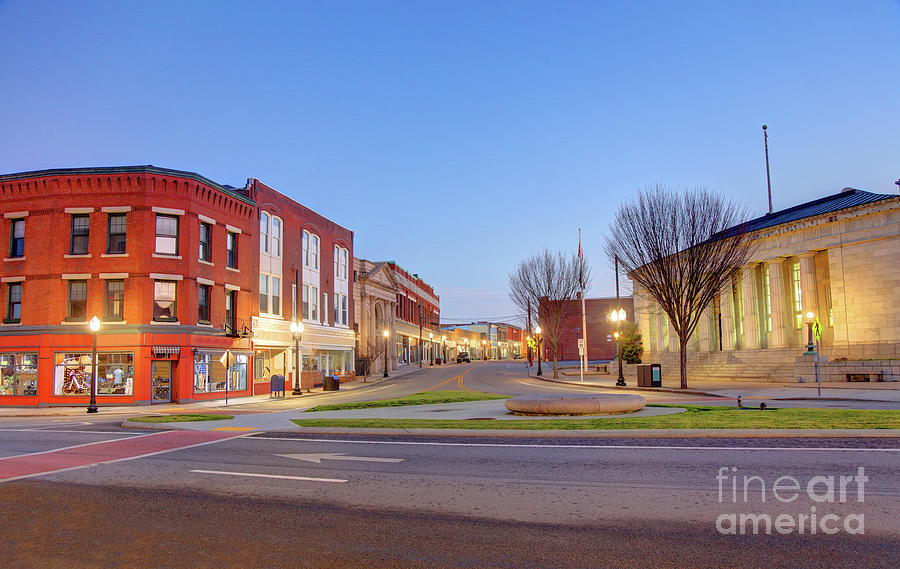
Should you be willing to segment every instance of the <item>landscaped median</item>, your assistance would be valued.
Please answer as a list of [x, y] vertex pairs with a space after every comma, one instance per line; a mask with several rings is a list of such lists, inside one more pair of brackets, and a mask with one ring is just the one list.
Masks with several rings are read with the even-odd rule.
[[145, 423], [159, 423], [182, 422], [207, 421], [232, 420], [235, 416], [229, 415], [201, 414], [174, 414], [170, 415], [157, 415], [129, 418], [127, 421]]
[[316, 406], [305, 410], [307, 412], [360, 409], [373, 408], [452, 403], [502, 399], [506, 399], [510, 396], [474, 391], [426, 391], [399, 398], [384, 400]]
[[[859, 410], [788, 408], [759, 410], [726, 406], [666, 405], [648, 405], [648, 407], [674, 407], [684, 409], [682, 413], [653, 416], [631, 417], [624, 415], [606, 416], [602, 418], [571, 418], [567, 417], [532, 419], [473, 420], [413, 419], [292, 419], [293, 423], [301, 427], [427, 429], [548, 430], [661, 429], [900, 429], [900, 410]], [[418, 396], [427, 394], [414, 394], [407, 398], [358, 404], [327, 406], [332, 409], [346, 409], [403, 405], [402, 400], [419, 400]], [[449, 401], [423, 401], [411, 404], [424, 404]], [[309, 411], [327, 410], [323, 408], [314, 408]], [[448, 392], [458, 394], [464, 392]]]

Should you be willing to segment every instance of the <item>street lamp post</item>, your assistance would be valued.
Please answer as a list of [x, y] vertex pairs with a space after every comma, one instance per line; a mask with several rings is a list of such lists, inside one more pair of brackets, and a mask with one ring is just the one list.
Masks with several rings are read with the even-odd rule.
[[486, 361], [486, 340], [482, 339], [481, 343], [482, 345], [482, 351], [483, 361]]
[[620, 338], [619, 323], [625, 320], [627, 315], [623, 308], [620, 308], [613, 311], [610, 316], [611, 320], [616, 323], [616, 331], [614, 334], [616, 341], [616, 352], [618, 363], [618, 378], [615, 386], [626, 386], [623, 374], [623, 368], [620, 344]]
[[98, 413], [98, 409], [96, 401], [97, 383], [97, 333], [102, 325], [99, 319], [95, 314], [89, 322], [89, 327], [92, 333], [93, 342], [91, 364], [92, 368], [91, 379], [91, 389], [89, 405], [87, 408], [87, 413]]
[[817, 355], [814, 342], [813, 335], [813, 330], [814, 316], [813, 312], [807, 312], [806, 316], [808, 328], [808, 338], [807, 351], [803, 354], [809, 356], [813, 356]]
[[446, 344], [446, 335], [443, 335], [442, 338], [442, 363], [447, 366]]
[[535, 329], [535, 333], [537, 336], [538, 365], [537, 376], [542, 376], [541, 359], [541, 329], [539, 325]]
[[388, 369], [388, 356], [387, 358], [388, 350], [388, 344], [389, 332], [386, 328], [383, 332], [384, 344], [384, 369], [383, 378], [389, 378]]
[[431, 331], [429, 334], [429, 345], [430, 355], [429, 357], [430, 361], [429, 365], [432, 366], [434, 365], [434, 348], [433, 341], [434, 335]]
[[302, 339], [302, 333], [304, 329], [302, 322], [297, 322], [296, 320], [292, 320], [290, 324], [290, 330], [294, 341], [295, 367], [297, 378], [296, 385], [292, 392], [293, 395], [302, 395], [302, 362], [300, 350], [300, 343]]

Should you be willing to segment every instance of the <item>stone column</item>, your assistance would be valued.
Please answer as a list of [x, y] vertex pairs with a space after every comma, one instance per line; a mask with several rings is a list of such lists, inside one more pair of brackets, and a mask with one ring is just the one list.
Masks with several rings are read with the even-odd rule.
[[[368, 344], [370, 336], [369, 323], [368, 300], [365, 290], [361, 286], [358, 306], [355, 307], [359, 315], [359, 325], [358, 336], [360, 351], [364, 351], [366, 357], [371, 357]], [[358, 354], [359, 357], [364, 354]]]
[[732, 288], [731, 282], [726, 282], [722, 290], [719, 294], [722, 326], [722, 345], [723, 351], [731, 351], [735, 349], [735, 336], [734, 331], [735, 327], [734, 316], [734, 308]]
[[664, 326], [669, 326], [666, 317], [662, 311], [658, 304], [654, 304], [654, 312], [656, 320], [656, 328], [657, 332], [656, 337], [656, 351], [658, 354], [667, 350], [664, 340]]
[[742, 267], [742, 297], [744, 313], [743, 324], [744, 322], [743, 337], [744, 342], [743, 349], [760, 349], [760, 344], [759, 312], [758, 305], [756, 266], [752, 266]]
[[394, 370], [398, 368], [398, 363], [396, 339], [396, 302], [391, 302], [386, 304], [390, 311], [385, 316], [389, 325], [390, 336], [388, 342], [388, 353], [391, 364], [391, 369]]
[[780, 348], [787, 347], [786, 321], [785, 290], [781, 259], [767, 261], [767, 266], [769, 270], [769, 282], [772, 326], [772, 340], [771, 347], [776, 348]]
[[680, 342], [673, 325], [666, 315], [663, 316], [668, 327], [669, 345], [668, 352], [680, 352]]
[[815, 269], [815, 252], [801, 254], [799, 257], [801, 288], [801, 302], [803, 313], [803, 321], [806, 322], [806, 313], [811, 311], [821, 321], [823, 321], [819, 310], [818, 295], [818, 290]]
[[697, 334], [697, 342], [696, 344], [698, 352], [710, 352], [712, 344], [710, 334], [710, 325], [709, 306], [701, 314], [697, 327], [695, 329], [695, 334]]

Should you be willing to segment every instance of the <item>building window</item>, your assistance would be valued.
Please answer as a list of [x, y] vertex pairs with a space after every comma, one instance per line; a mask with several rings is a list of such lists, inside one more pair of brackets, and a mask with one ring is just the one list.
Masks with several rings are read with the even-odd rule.
[[123, 320], [124, 314], [124, 299], [125, 285], [124, 280], [105, 280], [104, 320], [113, 321], [119, 321]]
[[153, 317], [155, 321], [177, 321], [176, 300], [176, 281], [154, 281], [154, 298]]
[[269, 313], [268, 279], [268, 275], [260, 275], [259, 286], [259, 313]]
[[307, 320], [318, 321], [318, 288], [310, 285], [302, 285], [303, 318]]
[[199, 253], [199, 259], [207, 262], [211, 262], [211, 248], [212, 226], [211, 224], [205, 222], [201, 222], [200, 226]]
[[280, 278], [272, 276], [271, 299], [271, 312], [273, 315], [280, 316], [281, 312], [280, 305], [281, 301], [280, 294], [281, 283]]
[[71, 220], [70, 254], [75, 255], [83, 255], [88, 254], [89, 248], [89, 215], [72, 215]]
[[269, 216], [265, 212], [261, 212], [260, 219], [260, 240], [261, 248], [263, 252], [269, 252]]
[[340, 325], [348, 326], [348, 299], [347, 295], [339, 293], [335, 293], [334, 298], [334, 321], [336, 325], [340, 324]]
[[319, 269], [319, 238], [318, 236], [307, 231], [304, 231], [302, 241], [303, 263], [306, 266], [313, 269]]
[[87, 280], [70, 280], [68, 283], [68, 298], [67, 321], [86, 321], [86, 310], [87, 284]]
[[223, 352], [197, 352], [194, 358], [194, 393], [222, 392], [226, 390], [226, 379], [228, 383], [228, 390], [239, 391], [247, 389], [247, 378], [249, 358], [247, 354], [236, 353], [232, 355], [229, 362], [230, 370], [226, 370], [226, 366], [222, 361]]
[[[133, 352], [97, 353], [97, 394], [105, 396], [124, 395], [133, 395], [133, 377], [134, 369]], [[89, 395], [92, 374], [91, 353], [55, 353], [54, 395]]]
[[801, 329], [803, 324], [803, 318], [801, 296], [800, 267], [800, 263], [792, 263], [791, 270], [791, 275], [793, 299], [793, 304], [795, 319], [795, 329]]
[[0, 396], [37, 396], [37, 376], [38, 353], [2, 353], [0, 357]]
[[226, 238], [227, 260], [227, 267], [232, 268], [237, 268], [238, 260], [238, 253], [237, 249], [238, 245], [238, 234], [229, 231]]
[[770, 276], [770, 272], [769, 267], [766, 267], [764, 271], [764, 294], [765, 304], [766, 326], [766, 332], [772, 332], [772, 320], [771, 299]]
[[170, 255], [178, 255], [178, 216], [157, 214], [156, 219], [156, 233], [155, 252], [159, 254]]
[[346, 249], [338, 246], [334, 246], [334, 264], [335, 270], [334, 270], [336, 279], [347, 280], [349, 273], [349, 251]]
[[22, 257], [25, 255], [24, 254], [25, 219], [13, 219], [11, 224], [10, 243], [10, 251], [9, 255], [11, 258]]
[[225, 317], [225, 321], [224, 326], [227, 333], [235, 333], [236, 329], [236, 291], [232, 290], [226, 290]]
[[211, 285], [198, 285], [198, 323], [210, 324], [210, 303]]
[[126, 214], [122, 213], [108, 214], [107, 254], [121, 254], [126, 252]]
[[276, 217], [272, 217], [272, 229], [271, 233], [272, 245], [272, 254], [281, 257], [281, 229], [282, 225], [280, 219]]
[[4, 321], [8, 323], [19, 323], [21, 320], [21, 307], [22, 287], [22, 283], [10, 283], [8, 286], [6, 317]]

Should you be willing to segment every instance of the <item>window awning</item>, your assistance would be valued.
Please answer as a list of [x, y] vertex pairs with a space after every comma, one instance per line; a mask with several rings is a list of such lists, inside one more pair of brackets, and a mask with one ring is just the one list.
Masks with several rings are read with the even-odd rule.
[[152, 351], [154, 355], [176, 355], [180, 353], [180, 346], [153, 346]]

